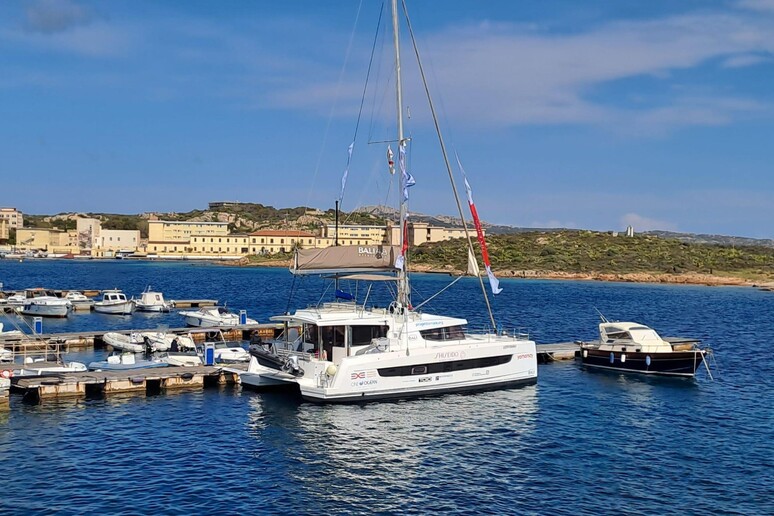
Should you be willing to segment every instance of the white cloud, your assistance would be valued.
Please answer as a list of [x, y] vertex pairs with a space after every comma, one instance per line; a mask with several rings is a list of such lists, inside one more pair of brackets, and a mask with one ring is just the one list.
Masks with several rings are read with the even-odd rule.
[[[668, 89], [675, 73], [719, 61], [725, 66], [747, 66], [753, 63], [753, 55], [774, 52], [774, 33], [770, 16], [730, 10], [726, 12], [703, 12], [642, 21], [617, 21], [586, 30], [563, 34], [543, 32], [522, 25], [485, 23], [445, 29], [421, 40], [424, 63], [431, 81], [431, 89], [442, 101], [446, 114], [453, 119], [484, 127], [505, 127], [519, 125], [587, 124], [630, 127], [643, 124], [646, 132], [687, 126], [726, 124], [770, 107], [749, 99], [737, 99], [727, 91], [707, 91], [712, 85], [702, 84], [700, 93], [685, 85], [680, 97], [668, 96], [652, 107], [622, 104], [612, 105], [607, 99], [593, 96], [597, 88], [618, 81], [643, 77], [654, 77]], [[301, 86], [285, 89], [276, 96], [282, 105], [306, 108], [318, 101], [329, 102], [337, 87], [308, 75]], [[406, 63], [406, 99], [417, 102], [425, 96], [417, 81], [409, 77], [414, 64]], [[340, 95], [359, 96], [359, 88], [353, 87]], [[353, 77], [344, 84], [356, 85], [361, 83]], [[635, 83], [631, 96], [636, 98], [639, 92]], [[690, 97], [708, 97], [704, 100], [690, 101]], [[424, 116], [417, 108], [415, 115]]]
[[88, 24], [93, 18], [94, 14], [90, 9], [67, 0], [37, 0], [29, 5], [26, 10], [25, 28], [30, 31], [48, 34], [62, 32], [77, 26]]
[[637, 233], [638, 232], [655, 230], [676, 231], [678, 229], [676, 224], [662, 220], [643, 216], [635, 213], [626, 213], [620, 220], [622, 229], [631, 225]]
[[740, 68], [747, 67], [763, 63], [771, 62], [770, 57], [754, 54], [743, 54], [730, 57], [722, 62], [722, 66], [726, 68]]
[[740, 0], [736, 5], [741, 8], [746, 9], [757, 11], [770, 12], [774, 12], [774, 0]]

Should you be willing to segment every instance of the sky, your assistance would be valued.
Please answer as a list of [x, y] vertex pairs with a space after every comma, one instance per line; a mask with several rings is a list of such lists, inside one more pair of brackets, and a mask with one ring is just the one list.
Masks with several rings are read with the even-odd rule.
[[[202, 210], [211, 201], [242, 201], [282, 207], [332, 208], [340, 193], [349, 144], [354, 143], [341, 209], [396, 202], [398, 195], [385, 162], [388, 144], [397, 154], [394, 55], [381, 0], [283, 1], [10, 0], [0, 3], [0, 203], [34, 215], [67, 212], [139, 213]], [[454, 154], [464, 166], [480, 216], [486, 222], [524, 227], [562, 227], [601, 230], [665, 230], [774, 239], [774, 0], [695, 1], [635, 0], [460, 1], [408, 0], [409, 16], [458, 190], [463, 182]], [[407, 165], [417, 184], [410, 189], [409, 211], [456, 216], [457, 209], [405, 22], [401, 28], [405, 132], [410, 139]]]

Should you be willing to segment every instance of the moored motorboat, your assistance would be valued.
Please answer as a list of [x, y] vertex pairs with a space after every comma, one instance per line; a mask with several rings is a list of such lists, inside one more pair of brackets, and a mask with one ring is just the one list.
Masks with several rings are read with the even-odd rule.
[[581, 363], [586, 367], [631, 373], [668, 376], [693, 377], [700, 366], [705, 364], [709, 350], [698, 346], [700, 340], [685, 338], [672, 338], [662, 339], [656, 331], [642, 324], [634, 322], [611, 322], [603, 317], [603, 322], [599, 324], [599, 341], [579, 342]]
[[119, 315], [131, 315], [135, 309], [135, 301], [132, 299], [127, 299], [126, 295], [121, 290], [115, 289], [102, 291], [102, 299], [94, 303], [94, 311], [99, 313]]
[[[184, 316], [186, 324], [193, 327], [233, 327], [241, 324], [239, 314], [231, 312], [225, 307], [203, 307], [194, 311], [181, 311], [180, 315]], [[245, 318], [245, 324], [257, 324], [256, 320], [249, 318]]]
[[180, 366], [189, 367], [202, 365], [203, 363], [199, 350], [190, 336], [177, 336], [172, 342], [168, 351], [157, 355], [159, 359], [165, 361], [171, 366]]
[[53, 291], [40, 288], [34, 288], [24, 290], [25, 299], [19, 312], [25, 315], [49, 317], [66, 317], [71, 310], [71, 304], [68, 300], [57, 297]]
[[167, 362], [157, 358], [149, 359], [139, 359], [132, 353], [122, 353], [108, 356], [106, 360], [102, 361], [95, 361], [88, 364], [88, 370], [93, 371], [116, 370], [125, 370], [151, 368], [166, 367], [169, 365]]
[[165, 351], [169, 349], [176, 335], [160, 332], [134, 332], [127, 334], [116, 332], [107, 332], [102, 337], [104, 343], [119, 351], [126, 351], [135, 353]]
[[146, 312], [169, 312], [171, 307], [171, 303], [167, 302], [161, 292], [152, 291], [149, 285], [144, 292], [141, 294], [140, 299], [136, 301], [136, 310]]
[[28, 357], [13, 370], [14, 377], [35, 376], [54, 376], [66, 373], [83, 372], [87, 371], [86, 365], [80, 362], [72, 361], [61, 361], [63, 360], [49, 361], [42, 357], [38, 358]]
[[89, 311], [94, 307], [94, 300], [77, 291], [71, 291], [67, 293], [64, 299], [70, 302], [74, 311], [80, 310]]

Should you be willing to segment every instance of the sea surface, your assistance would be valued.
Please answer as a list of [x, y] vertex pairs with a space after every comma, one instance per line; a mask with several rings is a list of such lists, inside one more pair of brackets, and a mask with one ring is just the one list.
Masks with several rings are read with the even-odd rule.
[[[538, 384], [518, 389], [360, 405], [322, 406], [302, 402], [287, 393], [256, 393], [233, 386], [152, 396], [115, 396], [29, 404], [12, 394], [10, 411], [0, 414], [0, 460], [5, 467], [0, 479], [0, 514], [364, 514], [369, 513], [528, 514], [774, 514], [774, 350], [774, 293], [743, 288], [503, 279], [504, 292], [492, 300], [498, 327], [528, 332], [538, 344], [596, 338], [597, 308], [610, 319], [637, 321], [652, 326], [664, 336], [698, 337], [715, 351], [714, 382], [702, 370], [694, 380], [657, 379], [587, 371], [571, 360], [539, 366]], [[216, 299], [259, 320], [332, 297], [321, 279], [294, 280], [285, 269], [247, 268], [188, 262], [0, 260], [0, 280], [6, 290], [31, 287], [97, 289], [118, 288], [135, 297], [150, 284], [171, 299]], [[44, 332], [116, 328], [158, 328], [183, 326], [183, 318], [175, 312], [159, 315], [110, 316], [78, 313], [64, 320], [44, 320]], [[474, 327], [488, 323], [478, 282], [465, 278], [421, 308], [427, 311], [467, 317]], [[413, 275], [415, 306], [452, 281], [442, 275]], [[387, 303], [387, 292], [359, 290], [358, 299], [370, 305]], [[85, 361], [104, 352], [82, 352], [71, 357]]]

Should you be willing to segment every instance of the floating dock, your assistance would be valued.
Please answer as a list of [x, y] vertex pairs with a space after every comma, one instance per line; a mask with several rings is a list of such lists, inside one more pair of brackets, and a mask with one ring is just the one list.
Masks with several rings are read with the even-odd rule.
[[0, 337], [0, 346], [12, 350], [16, 353], [46, 349], [53, 347], [64, 348], [64, 351], [101, 348], [106, 346], [102, 339], [105, 333], [111, 332], [127, 335], [133, 333], [152, 332], [161, 332], [187, 336], [190, 332], [195, 341], [204, 341], [208, 332], [222, 332], [226, 340], [250, 340], [251, 336], [257, 333], [262, 339], [267, 340], [275, 338], [283, 331], [283, 325], [275, 323], [259, 323], [233, 326], [234, 327], [188, 327], [160, 329], [149, 328], [122, 330], [109, 330], [55, 333], [35, 335], [11, 335]]
[[[59, 374], [55, 376], [25, 376], [12, 379], [12, 389], [21, 392], [26, 401], [40, 401], [48, 399], [81, 397], [93, 395], [97, 396], [121, 393], [133, 393], [144, 395], [173, 390], [188, 389], [199, 389], [211, 386], [234, 384], [238, 383], [238, 374], [230, 371], [224, 371], [222, 366], [195, 366], [193, 367], [173, 367], [112, 371], [101, 371]], [[246, 364], [228, 364], [229, 369], [246, 368]]]
[[[176, 308], [196, 308], [218, 306], [218, 300], [208, 299], [187, 299], [182, 300], [168, 300]], [[16, 313], [20, 306], [16, 305], [7, 304], [6, 298], [13, 293], [0, 293], [0, 310], [5, 313]], [[93, 303], [81, 305], [75, 304], [72, 305], [72, 311], [92, 311], [94, 307]], [[87, 291], [86, 297], [98, 297], [101, 293], [98, 291]], [[64, 298], [69, 291], [54, 291], [57, 297]]]
[[574, 359], [580, 350], [580, 346], [578, 342], [562, 342], [564, 343], [544, 344], [537, 344], [538, 361], [541, 363], [547, 363], [559, 360], [569, 360]]

